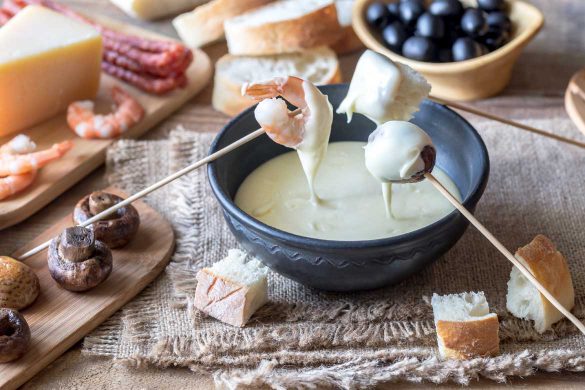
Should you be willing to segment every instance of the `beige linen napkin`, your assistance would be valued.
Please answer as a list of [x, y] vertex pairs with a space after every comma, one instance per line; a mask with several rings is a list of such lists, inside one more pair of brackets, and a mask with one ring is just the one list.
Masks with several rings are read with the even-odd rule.
[[[529, 375], [536, 369], [585, 371], [585, 340], [568, 321], [562, 321], [543, 336], [535, 332], [530, 323], [512, 317], [505, 310], [506, 283], [512, 266], [472, 226], [451, 251], [428, 268], [401, 284], [369, 292], [346, 294], [322, 292], [307, 288], [273, 273], [269, 277], [270, 303], [261, 309], [244, 329], [231, 327], [203, 315], [192, 307], [196, 271], [222, 258], [230, 248], [238, 246], [225, 224], [207, 181], [205, 169], [201, 169], [150, 195], [147, 201], [171, 219], [177, 235], [177, 250], [167, 270], [138, 297], [85, 339], [84, 352], [93, 355], [109, 356], [133, 364], [177, 365], [214, 371], [217, 383], [254, 386], [264, 384], [287, 387], [304, 385], [365, 386], [395, 380], [468, 383], [471, 379], [483, 376], [500, 381], [511, 375]], [[488, 188], [477, 208], [476, 216], [511, 250], [526, 244], [539, 232], [551, 237], [568, 259], [574, 279], [577, 298], [574, 314], [585, 319], [585, 232], [583, 220], [585, 213], [585, 151], [494, 123], [480, 122], [478, 127], [489, 149], [492, 167]], [[442, 362], [437, 359], [434, 327], [428, 298], [433, 292], [450, 293], [482, 289], [501, 320], [502, 355], [498, 357]], [[214, 135], [179, 129], [172, 132], [168, 141], [120, 141], [107, 153], [111, 182], [129, 192], [137, 191], [167, 174], [204, 156]], [[533, 120], [535, 127], [552, 129], [569, 137], [577, 134], [568, 119]]]

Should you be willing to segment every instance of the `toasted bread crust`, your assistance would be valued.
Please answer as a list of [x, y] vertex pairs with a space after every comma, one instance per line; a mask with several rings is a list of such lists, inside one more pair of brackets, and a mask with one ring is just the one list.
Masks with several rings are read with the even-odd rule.
[[364, 48], [364, 45], [355, 32], [352, 26], [342, 27], [340, 39], [334, 43], [330, 47], [339, 55], [349, 54], [353, 52]]
[[498, 317], [494, 315], [477, 321], [448, 321], [440, 320], [437, 322], [436, 329], [438, 338], [442, 340], [444, 346], [445, 358], [462, 359], [467, 359], [475, 357], [481, 357], [494, 356], [499, 354], [499, 324]]
[[[550, 239], [543, 235], [537, 235], [530, 243], [525, 246], [518, 249], [515, 256], [526, 265], [534, 276], [563, 306], [569, 310], [573, 309], [574, 303], [574, 291], [572, 279], [566, 260], [562, 254], [558, 251], [555, 245]], [[541, 293], [540, 298], [543, 306], [544, 312], [545, 323], [551, 324], [564, 317]]]
[[267, 55], [297, 52], [320, 46], [331, 45], [341, 38], [342, 29], [338, 21], [335, 3], [326, 6], [298, 18], [263, 24], [256, 26], [247, 26], [229, 22], [225, 24], [225, 32], [228, 45], [229, 53], [235, 55]]
[[[218, 65], [220, 65], [224, 62], [235, 61], [238, 57], [227, 54], [220, 58], [216, 64], [216, 70], [214, 78], [214, 84], [212, 96], [212, 106], [217, 110], [229, 116], [234, 116], [238, 114], [242, 111], [256, 103], [255, 101], [241, 94], [242, 83], [236, 83], [228, 76], [219, 71]], [[323, 84], [332, 84], [341, 82], [341, 72], [338, 61], [335, 69], [331, 71], [329, 79], [325, 80]]]
[[246, 303], [246, 295], [248, 291], [247, 287], [223, 278], [214, 274], [208, 269], [202, 269], [196, 276], [198, 282], [195, 295], [194, 303], [197, 308], [207, 314], [228, 324], [240, 327], [244, 326], [251, 314], [245, 313]]
[[[241, 14], [245, 12], [269, 3], [274, 0], [213, 0], [196, 8], [195, 10], [185, 14], [180, 15], [173, 20], [173, 24], [182, 40], [189, 46], [194, 47], [199, 47], [217, 41], [224, 37], [224, 21], [230, 18]], [[189, 19], [189, 26], [188, 30], [181, 25], [184, 19]]]

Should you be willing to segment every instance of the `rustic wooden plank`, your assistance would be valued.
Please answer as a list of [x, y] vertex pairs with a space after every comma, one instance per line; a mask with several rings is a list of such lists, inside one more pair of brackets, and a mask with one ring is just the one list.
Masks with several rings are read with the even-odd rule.
[[[22, 311], [31, 329], [32, 337], [31, 349], [20, 359], [14, 362], [0, 365], [0, 389], [13, 389], [21, 385], [54, 360], [134, 297], [153, 280], [166, 267], [174, 248], [174, 233], [169, 223], [159, 214], [141, 201], [134, 203], [141, 217], [141, 224], [136, 238], [123, 248], [113, 250], [114, 265], [112, 273], [106, 281], [94, 289], [84, 293], [75, 293], [62, 289], [50, 276], [47, 266], [47, 252], [43, 251], [25, 261], [35, 272], [40, 279], [41, 293], [33, 305]], [[69, 214], [24, 247], [14, 253], [14, 257], [56, 236], [67, 227], [72, 226], [72, 216]], [[125, 196], [121, 191], [109, 187], [106, 191]]]
[[[32, 138], [40, 149], [49, 148], [52, 144], [66, 140], [72, 140], [75, 146], [62, 158], [41, 169], [32, 186], [25, 191], [0, 202], [0, 229], [13, 225], [31, 216], [103, 163], [106, 149], [115, 140], [90, 140], [79, 138], [68, 127], [65, 113], [23, 132]], [[174, 112], [204, 88], [211, 78], [211, 63], [207, 55], [202, 50], [195, 50], [194, 61], [186, 72], [190, 82], [185, 88], [177, 90], [163, 96], [150, 95], [103, 73], [99, 92], [96, 101], [96, 111], [107, 112], [111, 104], [110, 92], [113, 86], [120, 85], [130, 92], [145, 108], [145, 117], [135, 126], [124, 133], [123, 138], [138, 138]], [[129, 25], [120, 24], [99, 17], [100, 22], [117, 30], [145, 37], [161, 37], [160, 35]], [[13, 135], [0, 139], [0, 144], [8, 141]]]

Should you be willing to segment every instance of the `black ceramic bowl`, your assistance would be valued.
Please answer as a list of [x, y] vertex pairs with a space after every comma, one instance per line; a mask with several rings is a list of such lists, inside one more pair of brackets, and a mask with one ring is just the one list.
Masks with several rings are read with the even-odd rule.
[[[384, 239], [357, 241], [333, 241], [303, 237], [272, 228], [245, 213], [232, 202], [239, 186], [250, 173], [263, 163], [290, 150], [271, 141], [268, 136], [264, 135], [231, 152], [208, 166], [209, 179], [214, 193], [223, 209], [225, 218], [235, 237], [249, 253], [256, 256], [273, 270], [300, 283], [320, 289], [334, 291], [350, 291], [370, 289], [398, 283], [437, 259], [446, 252], [460, 239], [468, 225], [466, 219], [457, 211], [426, 227], [403, 235]], [[430, 101], [424, 101], [420, 110], [412, 121], [429, 133], [437, 150], [437, 165], [451, 177], [459, 188], [466, 207], [472, 211], [482, 195], [488, 180], [489, 170], [489, 158], [485, 145], [476, 130], [464, 119], [452, 110]], [[362, 115], [354, 115], [352, 122], [348, 125], [345, 115], [334, 114], [331, 142], [342, 141], [367, 141], [368, 135], [376, 126]], [[255, 119], [252, 107], [230, 121], [212, 143], [210, 154], [250, 133], [259, 127]], [[327, 95], [335, 110], [347, 93], [348, 84], [319, 87]]]

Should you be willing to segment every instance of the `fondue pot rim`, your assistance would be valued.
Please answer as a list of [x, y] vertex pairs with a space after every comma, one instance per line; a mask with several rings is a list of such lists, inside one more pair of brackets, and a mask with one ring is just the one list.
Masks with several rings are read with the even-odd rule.
[[[289, 245], [311, 246], [329, 249], [365, 248], [384, 247], [400, 244], [422, 237], [434, 231], [442, 225], [445, 225], [461, 213], [455, 210], [437, 221], [416, 230], [395, 236], [369, 240], [331, 240], [307, 237], [284, 231], [266, 224], [246, 213], [236, 205], [234, 200], [219, 184], [216, 164], [213, 162], [208, 165], [208, 178], [214, 194], [224, 211], [241, 223], [250, 227], [260, 233], [284, 241]], [[482, 195], [488, 180], [490, 168], [489, 156], [486, 145], [478, 132], [467, 120], [451, 109], [438, 103], [425, 99], [422, 104], [429, 105], [445, 113], [463, 124], [480, 145], [481, 153], [476, 158], [482, 164], [480, 176], [466, 198], [462, 202], [465, 207], [472, 211]], [[240, 113], [229, 121], [216, 136], [210, 146], [209, 154], [216, 152], [222, 139], [228, 131], [242, 119], [255, 109], [257, 105], [253, 105]], [[328, 90], [343, 88], [347, 91], [348, 83], [319, 86], [320, 90], [327, 94]], [[250, 128], [248, 134], [256, 129]]]

